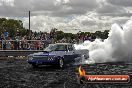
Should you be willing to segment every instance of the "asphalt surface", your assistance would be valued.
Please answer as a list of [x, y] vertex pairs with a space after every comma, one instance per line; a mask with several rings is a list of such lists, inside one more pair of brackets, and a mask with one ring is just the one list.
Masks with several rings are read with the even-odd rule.
[[[37, 68], [33, 68], [25, 61], [27, 60], [0, 60], [0, 88], [132, 88], [132, 80], [130, 83], [126, 84], [116, 84], [112, 83], [102, 84], [104, 83], [96, 84], [87, 84], [81, 85], [77, 83], [76, 76], [75, 71], [76, 73], [76, 68], [79, 66], [67, 66], [66, 68], [62, 69], [58, 69], [57, 67], [51, 66], [44, 66]], [[83, 68], [86, 70], [87, 74], [128, 74], [132, 75], [132, 63], [116, 62], [112, 62], [114, 63], [104, 63], [88, 65], [83, 65]]]

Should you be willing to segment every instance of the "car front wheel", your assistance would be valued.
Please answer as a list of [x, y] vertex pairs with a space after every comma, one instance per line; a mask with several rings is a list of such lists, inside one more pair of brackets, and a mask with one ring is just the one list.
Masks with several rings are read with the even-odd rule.
[[62, 68], [64, 67], [64, 60], [63, 59], [59, 59], [59, 67]]
[[36, 64], [32, 64], [33, 69], [34, 68], [37, 68], [39, 66]]

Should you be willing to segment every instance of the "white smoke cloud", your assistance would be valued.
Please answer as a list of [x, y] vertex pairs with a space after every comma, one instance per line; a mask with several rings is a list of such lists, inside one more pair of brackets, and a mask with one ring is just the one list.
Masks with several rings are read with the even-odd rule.
[[14, 0], [0, 0], [0, 6], [4, 5], [9, 6], [14, 6]]
[[132, 34], [132, 19], [128, 21], [127, 20], [126, 25], [125, 23], [123, 27], [122, 27], [115, 23], [116, 24], [113, 24], [109, 33], [109, 37], [103, 41], [99, 40], [101, 39], [96, 39], [94, 42], [86, 41], [82, 44], [78, 45], [75, 45], [75, 48], [78, 49], [87, 49], [91, 52], [89, 52], [90, 58], [88, 59], [91, 59], [95, 61], [95, 63], [107, 62], [116, 61], [132, 61], [132, 40], [131, 42]]

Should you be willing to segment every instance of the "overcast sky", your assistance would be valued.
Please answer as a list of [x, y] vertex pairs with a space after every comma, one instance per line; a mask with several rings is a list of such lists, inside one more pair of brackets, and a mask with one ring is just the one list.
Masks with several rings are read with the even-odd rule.
[[44, 31], [49, 32], [51, 28], [55, 28], [54, 27], [65, 32], [70, 32], [75, 33], [79, 31], [89, 31], [106, 30], [110, 29], [110, 25], [114, 23], [117, 23], [121, 25], [125, 23], [131, 17], [132, 13], [132, 0], [0, 0], [0, 17], [4, 17], [18, 19], [22, 20], [24, 23], [24, 27], [27, 27], [28, 29], [28, 12], [30, 9], [31, 13], [31, 29], [35, 31]]

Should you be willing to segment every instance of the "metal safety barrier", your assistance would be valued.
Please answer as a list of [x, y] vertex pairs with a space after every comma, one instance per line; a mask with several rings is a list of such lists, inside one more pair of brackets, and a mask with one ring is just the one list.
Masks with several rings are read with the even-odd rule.
[[[25, 40], [25, 42], [27, 43], [23, 44], [27, 46], [22, 48], [20, 48], [20, 42], [24, 41], [22, 40], [17, 40], [18, 44], [17, 46], [13, 44], [17, 41], [15, 40], [0, 40], [0, 57], [7, 57], [11, 56], [15, 57], [20, 56], [27, 56], [27, 55], [39, 52], [41, 52], [45, 49], [46, 45], [47, 47], [49, 43], [50, 45], [51, 41], [49, 40]], [[44, 45], [39, 45], [44, 47], [33, 48], [35, 47], [31, 48], [33, 47], [29, 48], [26, 48], [29, 47], [28, 44], [34, 44], [34, 42], [42, 42], [40, 43]], [[12, 42], [10, 43], [12, 44], [14, 48], [12, 48], [8, 49], [6, 45], [6, 47], [4, 50], [4, 44], [8, 45], [7, 44], [8, 42]], [[17, 47], [19, 48], [16, 48]]]
[[43, 52], [43, 50], [0, 50], [0, 57], [7, 57], [11, 56], [15, 57], [20, 56], [29, 56], [27, 55], [31, 54], [39, 52]]
[[51, 40], [0, 40], [0, 50], [40, 50], [44, 49], [47, 45], [51, 43]]

